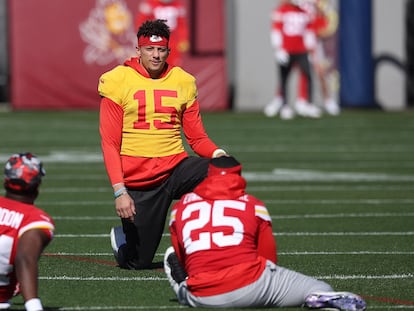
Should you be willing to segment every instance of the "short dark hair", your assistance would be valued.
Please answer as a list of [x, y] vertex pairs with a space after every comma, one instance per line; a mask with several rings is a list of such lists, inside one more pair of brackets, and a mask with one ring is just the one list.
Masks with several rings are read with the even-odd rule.
[[137, 38], [140, 38], [141, 36], [148, 37], [155, 35], [163, 37], [169, 40], [170, 36], [170, 29], [168, 25], [166, 24], [166, 20], [158, 19], [156, 20], [148, 20], [143, 23], [138, 30], [137, 34]]

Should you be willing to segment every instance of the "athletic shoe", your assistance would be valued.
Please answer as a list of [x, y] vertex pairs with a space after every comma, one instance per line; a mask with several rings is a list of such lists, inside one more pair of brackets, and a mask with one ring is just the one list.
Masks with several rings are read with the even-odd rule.
[[280, 111], [280, 118], [283, 120], [289, 120], [294, 118], [295, 114], [295, 113], [292, 108], [288, 105], [286, 105], [282, 107]]
[[111, 228], [110, 235], [111, 244], [113, 251], [114, 256], [119, 265], [119, 249], [122, 245], [126, 245], [126, 240], [125, 235], [121, 226], [119, 226]]
[[322, 113], [320, 109], [316, 106], [304, 100], [297, 100], [295, 104], [295, 109], [298, 115], [305, 117], [316, 118], [317, 118], [321, 117]]
[[167, 248], [164, 257], [164, 269], [168, 280], [171, 286], [176, 294], [178, 293], [179, 285], [182, 282], [187, 278], [187, 274], [184, 269], [181, 265], [178, 259], [173, 247], [171, 246]]
[[355, 294], [348, 292], [315, 292], [306, 297], [305, 301], [304, 306], [310, 309], [340, 310], [345, 311], [361, 311], [366, 309], [366, 302], [359, 296]]
[[269, 104], [265, 106], [264, 110], [264, 114], [268, 117], [273, 117], [277, 115], [283, 103], [283, 102], [282, 98], [278, 97], [275, 97]]
[[325, 106], [324, 104], [325, 111], [329, 114], [334, 116], [339, 115], [340, 111], [340, 110], [339, 106], [336, 101], [332, 99], [329, 99], [325, 101]]
[[7, 302], [0, 302], [0, 310], [7, 310], [11, 307], [11, 303]]

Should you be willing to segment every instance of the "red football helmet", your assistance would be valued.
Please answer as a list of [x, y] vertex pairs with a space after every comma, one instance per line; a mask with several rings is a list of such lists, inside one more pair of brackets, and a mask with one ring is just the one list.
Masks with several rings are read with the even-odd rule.
[[25, 153], [15, 154], [10, 157], [5, 166], [4, 173], [5, 178], [4, 182], [4, 186], [6, 190], [13, 192], [22, 193], [32, 193], [36, 191], [41, 182], [41, 178], [45, 175], [45, 171], [40, 160], [35, 156], [28, 152]]

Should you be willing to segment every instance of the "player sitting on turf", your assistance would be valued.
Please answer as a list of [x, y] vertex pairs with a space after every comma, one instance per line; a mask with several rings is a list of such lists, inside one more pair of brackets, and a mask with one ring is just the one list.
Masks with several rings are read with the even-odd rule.
[[241, 164], [234, 157], [222, 157], [210, 160], [207, 178], [195, 188], [193, 192], [184, 195], [172, 208], [169, 226], [171, 234], [172, 247], [167, 249], [164, 259], [164, 267], [169, 281], [181, 304], [196, 307], [233, 308], [256, 307], [295, 307], [304, 306], [312, 309], [329, 308], [344, 310], [365, 310], [366, 304], [363, 299], [357, 295], [347, 292], [334, 292], [331, 286], [324, 282], [277, 265], [276, 243], [273, 235], [271, 218], [263, 202], [245, 192], [246, 182], [241, 175]]

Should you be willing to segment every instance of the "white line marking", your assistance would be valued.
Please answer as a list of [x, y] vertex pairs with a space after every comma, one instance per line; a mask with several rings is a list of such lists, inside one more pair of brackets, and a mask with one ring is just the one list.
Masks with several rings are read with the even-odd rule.
[[[372, 190], [379, 191], [377, 190], [386, 191], [393, 191], [412, 190], [414, 189], [414, 185], [407, 184], [403, 185], [386, 185], [382, 184], [374, 185], [357, 185], [351, 184], [349, 185], [339, 184], [333, 185], [293, 185], [255, 186], [248, 186], [249, 191], [262, 192], [281, 192], [300, 191], [305, 192], [325, 191], [323, 192], [332, 191], [367, 191]], [[108, 184], [108, 187], [48, 187], [41, 191], [43, 192], [50, 193], [92, 193], [96, 192], [103, 193], [112, 191], [112, 189]]]
[[[281, 255], [301, 255], [299, 256], [308, 255], [414, 255], [414, 251], [409, 251], [405, 252], [401, 251], [386, 252], [378, 251], [363, 251], [341, 252], [307, 252], [308, 251], [302, 252], [297, 252], [294, 251], [290, 252], [279, 252], [276, 254]], [[112, 253], [109, 254], [112, 255]]]
[[413, 217], [414, 213], [340, 213], [336, 214], [316, 214], [294, 215], [285, 215], [271, 216], [272, 219], [287, 219], [308, 218], [316, 219], [319, 218], [370, 218], [377, 217], [375, 218], [386, 217]]
[[[249, 181], [333, 181], [414, 181], [414, 176], [410, 175], [393, 175], [376, 173], [330, 172], [310, 170], [284, 169], [275, 169], [271, 172], [244, 172], [243, 176]], [[101, 152], [69, 151], [53, 151], [46, 155], [40, 156], [45, 163], [77, 163], [81, 162], [86, 163], [103, 163], [103, 158]], [[0, 155], [0, 160], [4, 162], [9, 158], [5, 155]], [[305, 152], [311, 152], [311, 148]], [[387, 152], [392, 152], [392, 150], [387, 150]], [[358, 150], [358, 153], [364, 151]], [[256, 148], [252, 149], [257, 152]], [[319, 148], [316, 152], [320, 152]]]
[[168, 280], [167, 278], [155, 277], [88, 277], [68, 276], [40, 276], [39, 279], [44, 280], [49, 280], [70, 281], [163, 281]]
[[[39, 276], [39, 280], [47, 280], [70, 281], [167, 281], [167, 278], [157, 277], [90, 277], [68, 276]], [[414, 274], [394, 274], [390, 275], [329, 275], [311, 276], [318, 279], [336, 279], [340, 280], [369, 279], [409, 279], [414, 278]]]
[[[320, 185], [281, 185], [277, 184], [272, 186], [254, 186], [248, 185], [248, 189], [251, 193], [252, 191], [259, 192], [286, 192], [297, 191], [308, 192], [325, 191], [323, 192], [334, 191], [336, 192], [341, 191], [381, 191], [401, 191], [412, 190], [414, 189], [414, 185], [408, 184], [391, 185], [377, 184], [366, 184], [362, 185], [348, 184]], [[57, 188], [56, 191], [60, 191]], [[83, 191], [80, 188], [79, 191]]]
[[[314, 200], [306, 199], [297, 200], [291, 199], [282, 200], [276, 199], [269, 199], [271, 200], [261, 199], [267, 203], [288, 205], [303, 204], [301, 205], [308, 204], [330, 205], [341, 204], [353, 205], [364, 204], [376, 205], [387, 204], [414, 204], [414, 199], [407, 198], [409, 199], [357, 199], [353, 200], [343, 199], [312, 199]], [[78, 205], [87, 206], [95, 205], [104, 206], [113, 206], [114, 204], [112, 200], [95, 201], [91, 200], [87, 201], [53, 201], [49, 200], [47, 201], [39, 201], [39, 206], [80, 206]]]
[[[414, 231], [406, 231], [404, 232], [274, 232], [273, 235], [280, 236], [409, 236], [414, 235]], [[108, 238], [110, 234], [56, 234], [55, 237], [58, 238]], [[170, 236], [170, 233], [163, 233], [164, 237]]]
[[119, 220], [121, 219], [117, 216], [53, 216], [51, 217], [55, 220], [65, 220], [84, 221], [88, 221], [92, 220], [96, 221], [97, 220]]
[[414, 199], [365, 199], [355, 200], [329, 199], [325, 200], [321, 199], [311, 200], [310, 199], [294, 200], [289, 199], [287, 200], [272, 200], [274, 199], [268, 200], [264, 199], [263, 201], [267, 203], [282, 204], [286, 205], [291, 204], [293, 205], [298, 204], [313, 204], [326, 205], [347, 204], [351, 205], [362, 204], [378, 205], [385, 204], [414, 204]]
[[[414, 309], [414, 305], [385, 305], [387, 306], [382, 305], [372, 306], [369, 302], [368, 305], [369, 310], [374, 309], [380, 309], [382, 310], [387, 309], [385, 310], [394, 309]], [[391, 301], [390, 303], [392, 303]]]
[[360, 173], [338, 172], [327, 172], [308, 170], [282, 169], [274, 169], [271, 173], [265, 172], [257, 173], [259, 172], [246, 172], [242, 175], [249, 181], [259, 181], [263, 182], [282, 181], [357, 181], [414, 181], [414, 176], [410, 175], [396, 175], [373, 173]]
[[414, 235], [414, 231], [410, 231], [406, 232], [278, 232], [274, 233], [274, 235], [279, 236], [403, 236]]
[[321, 276], [317, 276], [314, 278], [323, 279], [334, 279], [344, 280], [365, 279], [409, 279], [414, 278], [414, 274], [402, 274], [400, 275], [395, 274], [391, 275], [339, 275]]
[[[414, 251], [390, 251], [392, 252], [384, 251], [362, 251], [340, 252], [329, 252], [325, 251], [321, 252], [297, 251], [292, 251], [288, 252], [278, 252], [278, 255], [285, 256], [295, 256], [318, 255], [392, 255], [390, 256], [397, 255], [414, 255]], [[56, 256], [88, 256], [92, 257], [107, 256], [113, 257], [113, 252], [101, 253], [76, 253], [58, 252], [56, 253], [46, 253], [43, 255]], [[161, 253], [156, 253], [156, 256], [162, 257], [165, 254]]]
[[66, 311], [71, 311], [90, 310], [143, 310], [158, 309], [156, 310], [163, 309], [169, 310], [174, 309], [188, 309], [188, 307], [184, 306], [182, 306], [177, 303], [177, 305], [175, 306], [100, 306], [78, 307], [62, 307], [57, 310]]
[[[100, 306], [78, 307], [61, 307], [56, 310], [65, 311], [77, 311], [86, 310], [93, 311], [98, 310], [96, 311], [105, 310], [137, 310], [164, 309], [168, 310], [175, 309], [188, 309], [188, 306], [182, 306], [178, 304], [174, 306]], [[383, 309], [381, 310], [388, 309], [386, 310], [395, 309], [413, 309], [414, 306], [410, 305], [388, 305], [384, 306], [383, 304], [375, 306], [373, 306], [369, 303], [368, 305], [369, 309]]]
[[[310, 218], [314, 219], [323, 218], [321, 219], [328, 218], [370, 218], [377, 217], [375, 218], [390, 217], [413, 217], [414, 213], [338, 213], [336, 214], [311, 214], [299, 215], [301, 214], [283, 215], [271, 216], [272, 219], [291, 219]], [[119, 216], [52, 216], [54, 220], [60, 220], [67, 221], [71, 220], [78, 221], [86, 221], [95, 220], [93, 221], [101, 220], [105, 221], [110, 220], [119, 220]]]

